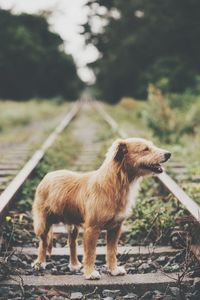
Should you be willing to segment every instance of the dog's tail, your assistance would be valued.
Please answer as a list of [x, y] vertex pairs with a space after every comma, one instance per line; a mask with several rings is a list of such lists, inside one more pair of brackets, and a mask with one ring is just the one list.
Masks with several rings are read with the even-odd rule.
[[35, 198], [33, 205], [32, 214], [33, 212], [33, 223], [34, 231], [36, 235], [36, 236], [40, 237], [44, 234], [46, 230], [47, 220], [46, 212], [41, 208], [39, 196], [38, 197], [37, 192]]

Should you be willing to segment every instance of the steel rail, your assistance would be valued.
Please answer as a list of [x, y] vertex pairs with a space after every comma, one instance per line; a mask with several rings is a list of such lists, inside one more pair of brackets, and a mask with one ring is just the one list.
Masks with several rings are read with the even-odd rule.
[[69, 124], [75, 117], [79, 111], [81, 105], [80, 101], [77, 101], [73, 106], [72, 108], [61, 121], [53, 131], [48, 137], [42, 145], [39, 150], [37, 150], [15, 177], [10, 183], [0, 196], [0, 224], [2, 223], [2, 219], [11, 203], [18, 192], [24, 183], [26, 179], [30, 176], [33, 171], [44, 156], [47, 150], [53, 143], [58, 136]]
[[[161, 174], [157, 175], [157, 177], [168, 190], [179, 200], [195, 219], [196, 220], [200, 223], [200, 206], [189, 196], [186, 193], [168, 174], [165, 171]], [[114, 132], [118, 133], [120, 137], [125, 138], [129, 137], [128, 136], [128, 135], [125, 131], [121, 130], [119, 126], [115, 120], [107, 113], [103, 107], [103, 105], [96, 101], [94, 101], [94, 106], [99, 113], [102, 117], [108, 124], [113, 130]]]

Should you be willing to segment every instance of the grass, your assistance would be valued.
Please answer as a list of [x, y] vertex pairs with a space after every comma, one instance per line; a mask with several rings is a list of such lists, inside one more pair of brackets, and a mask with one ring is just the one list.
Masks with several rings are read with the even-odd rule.
[[[44, 157], [40, 163], [34, 171], [32, 175], [25, 183], [21, 192], [19, 196], [18, 195], [17, 207], [21, 212], [31, 210], [32, 204], [34, 198], [35, 190], [37, 186], [46, 173], [56, 170], [61, 169], [74, 169], [75, 162], [78, 160], [82, 145], [81, 142], [74, 137], [74, 130], [76, 130], [75, 125], [76, 120], [70, 124], [56, 140], [52, 147], [50, 147]], [[106, 151], [112, 142], [115, 137], [109, 129], [108, 131], [108, 126], [104, 121], [99, 128], [95, 137], [95, 142], [100, 143], [99, 149], [93, 168], [98, 168], [104, 159]], [[98, 114], [89, 113], [89, 117], [91, 121], [98, 122], [98, 125], [102, 121]]]
[[29, 179], [27, 179], [21, 191], [18, 195], [14, 206], [12, 211], [5, 217], [5, 221], [4, 226], [2, 232], [5, 244], [4, 247], [7, 250], [8, 244], [11, 245], [15, 244], [19, 245], [27, 243], [30, 239], [32, 243], [37, 243], [37, 238], [35, 242], [35, 235], [33, 232], [32, 221], [32, 217], [28, 214], [31, 210], [36, 188], [39, 183], [46, 173], [52, 171], [59, 169], [69, 168], [70, 169], [78, 157], [78, 154], [81, 148], [80, 144], [72, 138], [73, 124], [70, 124], [56, 140], [54, 144], [47, 152], [43, 159], [34, 171]]
[[29, 101], [19, 102], [8, 100], [0, 100], [0, 143], [4, 143], [23, 142], [27, 140], [30, 136], [36, 134], [38, 131], [40, 134], [42, 127], [43, 132], [46, 133], [50, 131], [55, 125], [56, 118], [57, 118], [67, 111], [70, 104], [66, 103], [59, 104], [55, 101], [42, 100], [34, 99]]
[[43, 120], [62, 112], [67, 106], [67, 104], [58, 105], [57, 103], [53, 101], [32, 99], [34, 100], [21, 102], [17, 102], [9, 100], [5, 101], [0, 101], [0, 131], [6, 131], [11, 128], [21, 126], [25, 126], [35, 121]]
[[[79, 130], [79, 124], [77, 128], [76, 119], [75, 119], [56, 140], [52, 147], [48, 150], [43, 159], [29, 179], [25, 183], [21, 192], [18, 196], [14, 209], [6, 218], [5, 226], [3, 231], [4, 233], [5, 240], [10, 240], [10, 234], [12, 231], [12, 243], [19, 245], [27, 243], [27, 239], [31, 239], [31, 244], [35, 242], [35, 236], [33, 232], [31, 217], [29, 213], [31, 210], [35, 192], [37, 185], [47, 172], [48, 172], [60, 169], [78, 169], [76, 162], [79, 158], [82, 148], [82, 142], [76, 138], [77, 134], [77, 130]], [[92, 168], [94, 169], [99, 167], [103, 160], [106, 152], [112, 141], [115, 137], [109, 129], [107, 124], [104, 121], [101, 125], [102, 118], [96, 113], [89, 113], [88, 117], [91, 121], [97, 122], [98, 126], [94, 142], [98, 144], [99, 148], [96, 159], [93, 164]], [[26, 235], [28, 231], [30, 235]]]
[[[138, 102], [135, 106], [135, 100], [126, 100], [126, 106], [122, 100], [119, 104], [111, 106], [105, 105], [108, 111], [117, 121], [124, 130], [131, 136], [138, 136], [153, 140], [156, 145], [167, 149], [172, 152], [173, 156], [172, 155], [173, 160], [179, 161], [183, 161], [188, 169], [188, 174], [200, 175], [198, 160], [199, 162], [200, 150], [200, 121], [199, 114], [200, 106], [199, 101], [195, 100], [196, 98], [189, 101], [188, 99], [188, 95], [183, 98], [190, 102], [187, 104], [181, 103], [178, 109], [177, 99], [176, 101], [175, 109], [169, 102], [176, 97], [168, 95], [166, 97], [154, 94], [151, 100], [144, 102]], [[181, 95], [176, 96], [180, 101]]]
[[166, 190], [157, 182], [151, 177], [146, 177], [143, 181], [140, 187], [135, 208], [134, 207], [131, 215], [128, 220], [131, 231], [129, 238], [132, 245], [146, 245], [152, 243], [155, 245], [164, 244], [169, 244], [171, 234], [181, 218], [187, 214], [183, 207], [178, 200], [177, 200]]
[[[23, 187], [18, 204], [18, 208], [22, 211], [29, 210], [31, 209], [33, 200], [34, 198], [35, 190], [37, 186], [46, 173], [56, 170], [61, 169], [70, 169], [73, 165], [75, 161], [78, 157], [78, 154], [82, 146], [76, 141], [72, 138], [73, 125], [71, 124], [57, 139], [54, 145], [49, 149], [41, 162], [35, 170], [30, 179], [26, 181], [25, 185]], [[73, 150], [76, 149], [76, 151]]]
[[[170, 195], [166, 191], [163, 196], [163, 190], [160, 185], [151, 178], [147, 178], [143, 183], [140, 190], [137, 204], [129, 220], [131, 231], [130, 237], [131, 244], [147, 244], [151, 243], [164, 244], [169, 243], [170, 236], [171, 232], [176, 225], [179, 219], [186, 213], [181, 205]], [[57, 140], [53, 147], [49, 150], [31, 178], [26, 182], [18, 201], [17, 207], [21, 212], [30, 210], [31, 208], [36, 186], [44, 175], [48, 172], [52, 170], [67, 168], [69, 169], [73, 168], [74, 163], [78, 158], [78, 154], [81, 150], [81, 143], [77, 143], [73, 138], [74, 125], [72, 123]], [[162, 145], [168, 149], [173, 148], [172, 152], [179, 156], [182, 149], [182, 141], [174, 145], [169, 145], [160, 140], [147, 125], [144, 121], [143, 116], [143, 112], [146, 108], [147, 103], [127, 104], [127, 100], [115, 106], [106, 106], [108, 110], [121, 125], [131, 135], [142, 136], [154, 140], [157, 144]], [[94, 164], [94, 168], [98, 167], [104, 158], [105, 153], [113, 140], [116, 138], [116, 134], [113, 134], [103, 120], [95, 113], [90, 113], [91, 120], [100, 124], [100, 130], [97, 131], [95, 141], [100, 143], [99, 150], [96, 161]], [[193, 175], [193, 168], [190, 163], [191, 171]], [[195, 137], [197, 143], [198, 145], [198, 137]], [[192, 144], [187, 146], [192, 147]], [[198, 170], [198, 163], [196, 167]], [[190, 225], [186, 224], [186, 227]]]
[[[106, 108], [109, 114], [113, 116], [124, 130], [131, 136], [141, 136], [145, 138], [149, 138], [152, 136], [152, 132], [150, 130], [148, 131], [143, 119], [143, 112], [146, 108], [146, 103], [142, 101], [138, 101], [136, 105], [135, 103], [136, 101], [129, 99], [126, 98], [126, 102], [125, 103], [123, 99], [119, 104], [111, 105], [106, 105]], [[133, 101], [133, 104], [129, 104], [132, 103]]]
[[[154, 141], [155, 144], [172, 152], [172, 159], [183, 163], [186, 168], [186, 175], [190, 178], [195, 175], [200, 175], [199, 161], [200, 153], [200, 123], [199, 112], [200, 106], [197, 95], [163, 95], [155, 87], [151, 87], [149, 97], [149, 101], [135, 103], [135, 99], [130, 99], [122, 100], [119, 104], [111, 106], [105, 105], [108, 111], [120, 125], [130, 136], [143, 137]], [[183, 208], [174, 197], [169, 195], [165, 196], [155, 196], [156, 191], [159, 190], [159, 185], [151, 178], [146, 178], [141, 186], [137, 204], [133, 211], [131, 218], [129, 219], [132, 230], [131, 237], [132, 243], [136, 244], [139, 242], [146, 243], [159, 241], [166, 243], [169, 239], [172, 230], [182, 216], [187, 214]], [[200, 184], [190, 185], [191, 178], [186, 185], [182, 183], [183, 189], [200, 205]], [[193, 222], [190, 220], [183, 225], [193, 231]], [[167, 173], [172, 171], [167, 166]]]

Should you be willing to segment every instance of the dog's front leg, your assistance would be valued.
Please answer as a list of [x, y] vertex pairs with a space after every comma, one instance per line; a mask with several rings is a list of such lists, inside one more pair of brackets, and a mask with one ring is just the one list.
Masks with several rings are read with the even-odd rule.
[[84, 275], [86, 279], [92, 279], [92, 280], [96, 279], [100, 279], [100, 273], [94, 269], [94, 267], [96, 256], [96, 248], [97, 240], [99, 236], [100, 230], [94, 227], [86, 227], [84, 231]]
[[107, 267], [110, 274], [114, 276], [123, 275], [127, 274], [123, 266], [117, 266], [117, 257], [116, 259], [117, 251], [117, 246], [118, 242], [121, 232], [122, 227], [122, 223], [111, 229], [107, 230]]

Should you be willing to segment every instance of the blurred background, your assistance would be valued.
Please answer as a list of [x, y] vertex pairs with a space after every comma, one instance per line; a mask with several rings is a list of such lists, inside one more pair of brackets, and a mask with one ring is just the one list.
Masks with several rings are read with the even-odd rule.
[[[11, 113], [12, 108], [6, 99], [30, 103], [34, 100], [41, 102], [45, 99], [51, 100], [51, 103], [62, 103], [67, 100], [76, 100], [86, 88], [94, 98], [113, 104], [117, 104], [121, 110], [128, 110], [129, 114], [136, 114], [161, 141], [174, 143], [185, 137], [196, 141], [200, 131], [200, 104], [199, 100], [200, 82], [200, 21], [199, 14], [200, 4], [198, 0], [171, 0], [165, 1], [131, 0], [127, 1], [117, 0], [104, 0], [100, 1], [90, 0], [0, 0], [0, 98], [1, 118], [0, 129], [4, 128], [4, 120], [8, 126], [8, 119], [13, 117]], [[30, 119], [34, 110], [31, 107]], [[29, 122], [27, 116], [23, 122]], [[28, 105], [25, 109], [30, 112]], [[14, 115], [14, 121], [18, 118]]]
[[[44, 141], [56, 126], [66, 115], [74, 105], [74, 101], [82, 97], [103, 101], [98, 105], [108, 114], [115, 119], [120, 128], [130, 136], [147, 138], [173, 153], [172, 158], [166, 165], [166, 170], [196, 203], [200, 204], [200, 170], [199, 166], [200, 148], [200, 0], [194, 0], [70, 0], [0, 0], [0, 172], [0, 192], [4, 190], [8, 181], [4, 180], [5, 168], [9, 169], [11, 164], [16, 163], [14, 173], [6, 170], [10, 180], [30, 156]], [[68, 129], [61, 134], [54, 146], [48, 152], [31, 179], [27, 181], [19, 198], [18, 209], [29, 213], [27, 218], [28, 230], [24, 231], [24, 241], [31, 226], [30, 212], [35, 189], [41, 178], [49, 171], [64, 168], [84, 170], [94, 169], [100, 165], [109, 146], [118, 135], [108, 127], [92, 105], [84, 105], [80, 115]], [[131, 236], [133, 241], [131, 246], [149, 240], [158, 243], [168, 243], [171, 231], [177, 224], [182, 216], [185, 223], [185, 211], [178, 201], [153, 179], [149, 177], [143, 184], [138, 197], [139, 200], [131, 220], [132, 231]], [[12, 220], [9, 216], [8, 223]]]
[[154, 84], [165, 93], [198, 93], [200, 88], [200, 26], [199, 11], [200, 3], [196, 0], [170, 0], [165, 2], [161, 1], [133, 0], [129, 1], [115, 0], [96, 1], [78, 0], [74, 1], [64, 0], [0, 0], [0, 98], [27, 99], [33, 97], [47, 97], [62, 96], [66, 98], [75, 98], [87, 84], [92, 85], [96, 95], [109, 102], [116, 102], [125, 96], [141, 99], [147, 99], [147, 87], [149, 83]]

